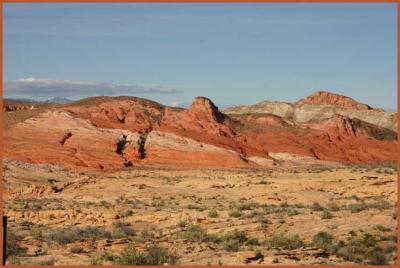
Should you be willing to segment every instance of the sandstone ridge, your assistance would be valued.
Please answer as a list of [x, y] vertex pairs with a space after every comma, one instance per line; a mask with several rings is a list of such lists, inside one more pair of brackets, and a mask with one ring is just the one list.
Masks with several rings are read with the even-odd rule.
[[[169, 107], [153, 101], [134, 97], [92, 97], [65, 105], [40, 110], [39, 114], [24, 115], [23, 119], [12, 121], [4, 131], [5, 153], [6, 158], [35, 163], [44, 163], [72, 168], [101, 169], [113, 169], [140, 165], [151, 166], [165, 166], [179, 168], [209, 167], [214, 168], [270, 168], [282, 166], [323, 164], [353, 163], [395, 160], [397, 155], [397, 132], [356, 117], [335, 113], [328, 109], [327, 114], [321, 112], [319, 120], [302, 121], [294, 114], [279, 115], [279, 109], [271, 110], [267, 113], [239, 112], [221, 112], [211, 100], [205, 97], [196, 97], [188, 109]], [[286, 107], [306, 106], [316, 108], [322, 104], [282, 104]], [[382, 113], [371, 109], [341, 108], [350, 110]], [[19, 111], [5, 112], [5, 118], [18, 115]], [[338, 102], [333, 96], [331, 102]]]

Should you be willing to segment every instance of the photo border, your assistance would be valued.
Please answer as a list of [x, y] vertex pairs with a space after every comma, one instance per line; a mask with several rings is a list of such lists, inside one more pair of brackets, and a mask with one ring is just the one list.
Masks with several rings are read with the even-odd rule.
[[[114, 1], [106, 0], [28, 0], [2, 0], [0, 4], [0, 31], [1, 35], [0, 50], [1, 69], [0, 76], [0, 95], [3, 100], [3, 84], [4, 86], [3, 76], [3, 4], [14, 3], [102, 3], [176, 3], [245, 3], [284, 3], [288, 4], [309, 3], [321, 4], [326, 3], [338, 3], [342, 4], [349, 3], [388, 3], [386, 4], [397, 3], [397, 110], [397, 114], [400, 108], [399, 82], [400, 70], [399, 62], [400, 60], [400, 49], [399, 45], [400, 41], [400, 22], [399, 18], [400, 10], [400, 0], [252, 0], [248, 1], [240, 0], [154, 0], [118, 0]], [[246, 267], [288, 267], [292, 268], [297, 267], [337, 268], [364, 267], [400, 267], [399, 258], [400, 260], [400, 239], [396, 239], [398, 248], [397, 257], [397, 264], [393, 265], [376, 266], [364, 265], [312, 265], [296, 264], [290, 265], [286, 264], [266, 265], [223, 265], [223, 267], [241, 268]], [[3, 215], [3, 161], [0, 161], [0, 195], [1, 199], [0, 214]], [[113, 265], [57, 265], [57, 267], [73, 268], [76, 267], [129, 267], [131, 266]], [[191, 266], [187, 265], [168, 265], [168, 267], [196, 267], [200, 268], [209, 267], [222, 267], [218, 265], [195, 265]], [[400, 187], [399, 172], [397, 172], [397, 214], [400, 215], [400, 207], [398, 201], [400, 196], [399, 191]], [[3, 127], [0, 127], [0, 154], [3, 160]], [[33, 265], [5, 265], [8, 267], [36, 267], [40, 268], [45, 266]], [[399, 136], [397, 142], [398, 152], [397, 167], [399, 167], [400, 155]], [[397, 237], [399, 238], [399, 233], [400, 217], [397, 217]], [[400, 127], [400, 117], [397, 115], [397, 133], [399, 133]], [[3, 259], [3, 243], [1, 243], [0, 259]], [[0, 124], [3, 126], [3, 112], [0, 117]], [[3, 110], [3, 101], [0, 100], [0, 108], [2, 112]], [[0, 241], [3, 241], [3, 233], [0, 231]], [[159, 266], [144, 266], [147, 267], [166, 267], [161, 265]], [[0, 223], [3, 224], [3, 220], [0, 216]]]

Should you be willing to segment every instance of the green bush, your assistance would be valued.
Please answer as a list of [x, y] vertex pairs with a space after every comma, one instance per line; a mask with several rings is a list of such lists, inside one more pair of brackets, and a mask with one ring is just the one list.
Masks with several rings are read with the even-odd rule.
[[369, 234], [364, 234], [363, 236], [362, 243], [364, 246], [369, 247], [373, 247], [377, 245], [377, 241], [374, 237], [373, 235]]
[[389, 228], [385, 227], [382, 225], [376, 225], [374, 228], [382, 232], [389, 232], [392, 230]]
[[213, 218], [218, 218], [219, 214], [218, 214], [217, 210], [213, 209], [209, 211], [208, 216], [208, 217]]
[[76, 254], [85, 253], [85, 251], [82, 247], [78, 246], [75, 246], [70, 248], [70, 252]]
[[301, 247], [304, 246], [304, 243], [298, 235], [288, 236], [282, 235], [284, 234], [277, 234], [279, 235], [275, 235], [269, 240], [269, 244], [273, 247], [281, 248], [285, 249], [290, 250], [296, 249]]
[[8, 258], [13, 256], [16, 260], [17, 258], [15, 257], [26, 252], [27, 250], [28, 249], [19, 246], [18, 241], [22, 239], [23, 237], [22, 233], [19, 232], [19, 230], [13, 228], [9, 228], [7, 240], [7, 249], [6, 253]]
[[90, 239], [95, 240], [107, 238], [113, 238], [110, 232], [100, 227], [87, 226], [82, 228], [77, 227], [68, 229], [56, 229], [51, 231], [47, 234], [46, 238], [49, 240], [54, 241], [60, 244], [66, 244], [81, 240]]
[[331, 202], [327, 204], [327, 209], [331, 211], [335, 212], [340, 210], [340, 206], [336, 203], [335, 202]]
[[321, 214], [321, 219], [330, 219], [334, 216], [333, 215], [332, 213], [325, 209]]
[[210, 236], [208, 235], [206, 230], [198, 226], [191, 226], [189, 229], [178, 234], [178, 238], [185, 239], [186, 239], [192, 242], [207, 242], [211, 240]]
[[369, 209], [370, 208], [374, 208], [380, 210], [380, 211], [391, 208], [392, 207], [390, 203], [382, 198], [378, 198], [375, 202], [368, 204]]
[[291, 208], [287, 209], [287, 214], [290, 218], [290, 216], [294, 216], [300, 214], [300, 212], [295, 209]]
[[244, 231], [239, 231], [235, 229], [234, 231], [230, 232], [225, 235], [221, 237], [220, 237], [218, 242], [222, 244], [223, 249], [224, 249], [231, 252], [235, 252], [239, 250], [244, 243], [248, 242], [248, 239]]
[[227, 214], [231, 217], [233, 217], [238, 218], [242, 216], [242, 212], [236, 209], [235, 209], [231, 211]]
[[350, 204], [349, 203], [348, 208], [351, 212], [352, 213], [357, 213], [362, 211], [366, 209], [367, 209], [367, 207], [365, 203], [365, 202], [361, 201], [363, 202], [359, 202], [354, 204]]
[[325, 208], [318, 203], [319, 202], [315, 202], [311, 205], [311, 209], [314, 211], [323, 211], [324, 209]]
[[317, 247], [325, 250], [329, 250], [331, 248], [333, 240], [333, 236], [326, 232], [319, 232], [313, 237], [313, 241], [312, 244]]
[[162, 265], [167, 263], [172, 265], [176, 263], [178, 259], [178, 257], [174, 255], [169, 254], [166, 250], [159, 247], [153, 246], [147, 249], [147, 251], [143, 253], [138, 252], [132, 245], [128, 245], [123, 251], [120, 256], [116, 258], [115, 263], [121, 265]]

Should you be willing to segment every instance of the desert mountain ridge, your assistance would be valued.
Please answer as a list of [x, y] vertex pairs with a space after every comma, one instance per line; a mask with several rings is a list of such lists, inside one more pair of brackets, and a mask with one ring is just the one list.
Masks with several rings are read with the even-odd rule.
[[295, 103], [264, 102], [249, 106], [234, 107], [220, 111], [212, 101], [205, 97], [196, 97], [188, 109], [166, 106], [150, 100], [134, 97], [92, 97], [62, 105], [52, 105], [36, 107], [22, 105], [21, 109], [8, 108], [4, 114], [5, 122], [4, 140], [5, 144], [5, 158], [35, 163], [44, 163], [63, 166], [68, 168], [111, 169], [139, 165], [164, 166], [189, 168], [195, 167], [232, 168], [269, 168], [279, 166], [287, 166], [335, 163], [354, 163], [393, 160], [397, 159], [397, 114], [373, 108], [347, 97], [325, 92], [317, 92]]
[[296, 102], [296, 104], [301, 104], [324, 105], [334, 105], [342, 107], [357, 109], [365, 110], [369, 110], [373, 109], [373, 108], [366, 104], [361, 103], [349, 97], [342, 95], [333, 93], [326, 91], [316, 91], [316, 92]]

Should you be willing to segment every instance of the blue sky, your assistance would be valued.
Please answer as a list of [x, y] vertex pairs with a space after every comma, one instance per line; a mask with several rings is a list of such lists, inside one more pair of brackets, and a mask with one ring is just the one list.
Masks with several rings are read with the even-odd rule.
[[46, 98], [54, 96], [77, 98], [93, 94], [134, 95], [156, 100], [168, 104], [187, 104], [196, 96], [207, 96], [220, 106], [255, 103], [264, 100], [294, 101], [317, 90], [328, 90], [349, 96], [377, 107], [392, 108], [397, 107], [397, 4], [161, 4], [4, 4], [4, 96]]

